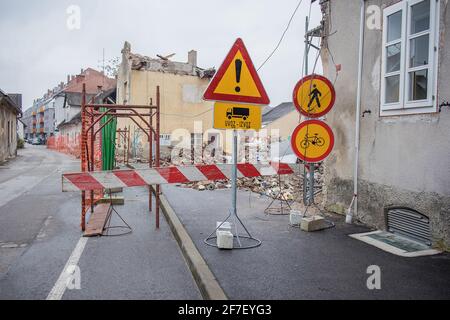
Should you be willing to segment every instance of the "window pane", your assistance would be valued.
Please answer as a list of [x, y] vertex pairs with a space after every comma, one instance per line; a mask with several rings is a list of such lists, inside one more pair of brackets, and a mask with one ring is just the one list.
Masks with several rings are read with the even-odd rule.
[[388, 16], [388, 20], [387, 41], [389, 42], [400, 39], [401, 35], [402, 27], [402, 12], [400, 11]]
[[423, 100], [427, 99], [428, 79], [428, 70], [426, 69], [414, 72], [409, 73], [410, 78], [409, 76], [410, 81], [409, 82], [410, 86], [409, 95], [409, 99], [410, 101], [419, 100]]
[[386, 73], [398, 71], [400, 70], [401, 50], [401, 43], [400, 43], [386, 47], [386, 58], [387, 56], [386, 65]]
[[398, 75], [396, 76], [386, 77], [385, 82], [386, 80], [385, 89], [385, 95], [386, 95], [385, 99], [385, 103], [394, 103], [399, 102], [399, 92], [400, 76]]
[[419, 66], [428, 65], [429, 51], [429, 35], [424, 35], [410, 40], [410, 68]]
[[425, 0], [411, 7], [411, 35], [422, 31], [428, 30], [430, 26], [430, 0]]

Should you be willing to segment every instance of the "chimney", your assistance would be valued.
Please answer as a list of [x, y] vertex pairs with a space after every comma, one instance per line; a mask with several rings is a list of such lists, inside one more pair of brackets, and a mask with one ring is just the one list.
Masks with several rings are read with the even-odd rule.
[[121, 52], [124, 55], [126, 55], [130, 54], [131, 50], [131, 44], [127, 41], [125, 41], [124, 44], [124, 46]]
[[82, 67], [81, 70], [80, 74], [83, 74], [84, 71]]
[[70, 75], [67, 75], [67, 85], [70, 81]]
[[192, 50], [188, 52], [188, 63], [195, 67], [197, 67], [197, 51], [193, 50]]

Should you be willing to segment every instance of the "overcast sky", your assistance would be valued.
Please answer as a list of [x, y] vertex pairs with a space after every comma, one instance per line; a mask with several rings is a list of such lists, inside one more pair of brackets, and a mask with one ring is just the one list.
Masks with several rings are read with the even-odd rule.
[[[2, 36], [0, 54], [0, 88], [9, 93], [23, 93], [24, 110], [31, 106], [33, 99], [40, 97], [49, 89], [66, 80], [68, 74], [78, 74], [81, 68], [91, 67], [100, 70], [103, 48], [107, 60], [119, 56], [125, 40], [130, 41], [133, 52], [155, 57], [159, 54], [165, 55], [177, 53], [172, 59], [176, 61], [187, 61], [187, 52], [192, 49], [198, 50], [198, 63], [200, 67], [219, 67], [235, 39], [241, 36], [257, 68], [261, 64], [277, 44], [299, 0], [276, 1], [272, 0], [192, 0], [188, 1], [162, 0], [88, 0], [84, 1], [46, 0], [35, 1], [23, 0], [0, 0], [0, 28]], [[286, 101], [291, 101], [292, 91], [302, 72], [304, 21], [308, 13], [310, 0], [303, 1], [280, 47], [259, 73], [273, 105]], [[72, 31], [67, 28], [67, 8], [71, 5], [77, 5], [81, 10], [81, 29]], [[311, 27], [317, 26], [322, 18], [317, 0], [313, 5]], [[310, 60], [314, 60], [316, 53], [312, 50]], [[321, 72], [320, 64], [317, 71]]]

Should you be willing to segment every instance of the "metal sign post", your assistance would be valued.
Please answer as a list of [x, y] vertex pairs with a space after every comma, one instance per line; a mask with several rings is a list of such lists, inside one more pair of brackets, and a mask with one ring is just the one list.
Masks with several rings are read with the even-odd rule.
[[[309, 172], [306, 176], [306, 169], [304, 170], [303, 189], [303, 200], [305, 205], [309, 206], [314, 204], [315, 185], [315, 170], [316, 168], [314, 163], [308, 162], [304, 164], [309, 164]], [[309, 31], [309, 19], [310, 18], [306, 17], [305, 24], [305, 56], [304, 60], [305, 75], [309, 75], [309, 52], [311, 47], [319, 51], [321, 49], [312, 44], [312, 39], [315, 37], [322, 37], [322, 25]], [[306, 118], [306, 120], [310, 120], [315, 117], [310, 116], [309, 111], [305, 114], [299, 110]], [[327, 113], [330, 110], [326, 110], [323, 114]]]
[[[204, 243], [210, 246], [217, 247], [216, 240], [217, 239], [216, 232], [227, 222], [232, 222], [234, 226], [235, 231], [234, 238], [236, 240], [236, 244], [233, 245], [233, 249], [246, 249], [255, 248], [260, 246], [262, 242], [258, 239], [254, 238], [250, 233], [238, 215], [237, 208], [237, 164], [238, 156], [237, 158], [238, 150], [238, 132], [235, 130], [233, 130], [233, 148], [231, 178], [232, 186], [231, 190], [232, 196], [232, 206], [230, 210], [228, 215], [204, 241]], [[244, 230], [246, 234], [239, 234], [238, 222]]]
[[232, 211], [234, 216], [237, 216], [237, 164], [238, 138], [238, 134], [236, 130], [233, 130], [233, 154], [232, 181]]
[[[252, 61], [242, 40], [238, 38], [227, 55], [224, 61], [211, 81], [203, 96], [204, 100], [216, 101], [214, 109], [214, 129], [229, 129], [233, 130], [232, 181], [232, 206], [226, 219], [220, 223], [217, 227], [204, 241], [207, 245], [217, 247], [217, 244], [211, 241], [218, 238], [215, 234], [228, 219], [232, 218], [234, 222], [235, 232], [233, 236], [233, 249], [245, 249], [257, 247], [261, 245], [261, 241], [251, 236], [247, 229], [239, 217], [237, 211], [237, 205], [238, 135], [237, 130], [246, 130], [253, 129], [257, 130], [261, 129], [262, 115], [259, 105], [266, 105], [270, 103], [269, 98], [259, 77]], [[238, 222], [247, 233], [243, 235], [239, 235]], [[237, 247], [235, 244], [235, 238], [237, 241]]]
[[[307, 174], [304, 175], [303, 184], [303, 199], [304, 203], [306, 206], [310, 206], [314, 204], [314, 200], [315, 170], [315, 165], [312, 163], [307, 163], [309, 164], [304, 164], [309, 167], [309, 169]], [[306, 169], [305, 172], [306, 173]]]
[[[312, 74], [301, 79], [297, 84], [294, 90], [293, 101], [298, 111], [306, 118], [305, 123], [316, 123], [318, 120], [312, 120], [325, 116], [332, 108], [335, 101], [335, 92], [333, 84], [326, 78], [320, 75]], [[306, 176], [306, 167], [304, 173], [303, 198], [305, 205], [310, 205], [314, 204], [314, 179], [315, 163], [319, 162], [324, 159], [319, 159], [322, 152], [327, 152], [326, 147], [327, 143], [326, 136], [332, 135], [327, 133], [324, 137], [322, 132], [311, 132], [307, 129], [302, 136], [301, 136], [296, 149], [302, 154], [301, 158], [309, 168], [308, 176]], [[307, 151], [312, 154], [306, 155]]]

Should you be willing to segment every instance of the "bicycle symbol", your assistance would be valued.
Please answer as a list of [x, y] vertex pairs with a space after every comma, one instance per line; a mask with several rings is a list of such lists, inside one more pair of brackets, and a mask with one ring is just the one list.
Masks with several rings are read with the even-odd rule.
[[311, 144], [318, 147], [321, 147], [325, 145], [325, 138], [324, 140], [321, 136], [320, 138], [317, 133], [312, 136], [310, 136], [307, 134], [301, 143], [301, 147], [304, 149], [305, 149], [309, 148]]

